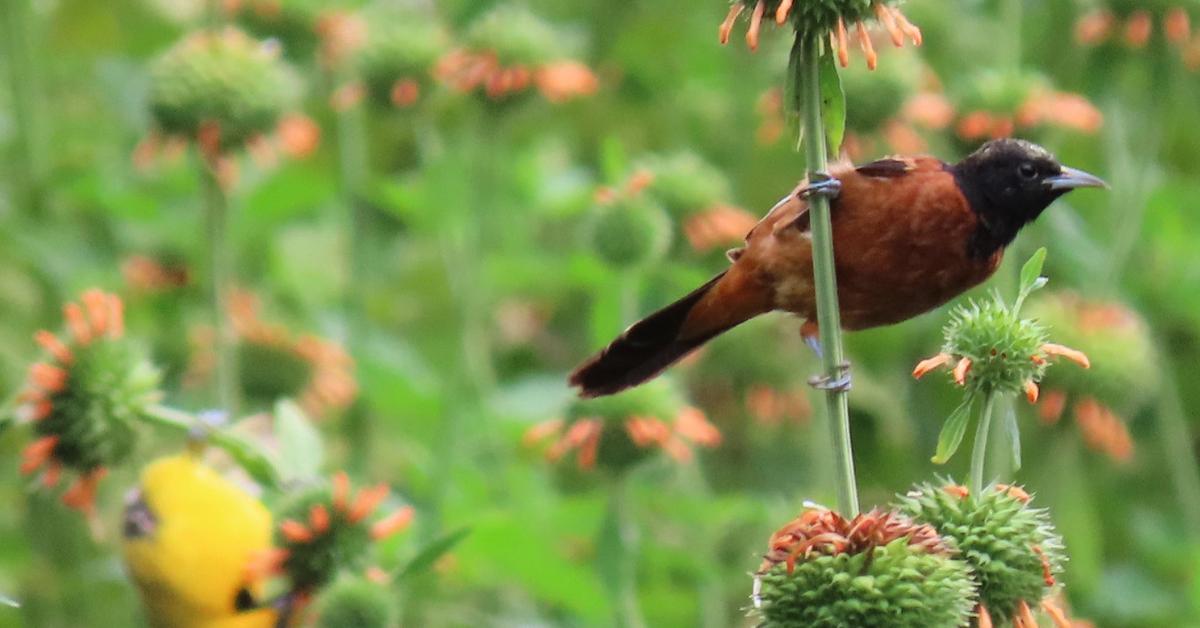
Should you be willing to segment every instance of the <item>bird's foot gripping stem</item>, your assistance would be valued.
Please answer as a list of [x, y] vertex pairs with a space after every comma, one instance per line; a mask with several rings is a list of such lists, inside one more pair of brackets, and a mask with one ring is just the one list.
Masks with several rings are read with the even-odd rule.
[[827, 375], [817, 375], [813, 376], [808, 379], [808, 384], [813, 387], [819, 390], [842, 392], [851, 390], [852, 386], [852, 381], [849, 363], [843, 362], [837, 366], [837, 375], [833, 376]]
[[841, 181], [827, 173], [821, 172], [811, 174], [809, 183], [797, 193], [802, 198], [807, 198], [816, 195], [825, 196], [831, 200], [837, 198], [840, 194], [842, 187]]

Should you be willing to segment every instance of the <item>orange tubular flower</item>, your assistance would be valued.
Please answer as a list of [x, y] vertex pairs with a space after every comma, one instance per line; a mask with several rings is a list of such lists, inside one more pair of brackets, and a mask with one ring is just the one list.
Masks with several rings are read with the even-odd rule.
[[719, 430], [709, 422], [699, 409], [689, 406], [681, 409], [672, 421], [668, 422], [655, 416], [645, 415], [631, 415], [619, 420], [591, 417], [578, 418], [568, 424], [560, 418], [536, 424], [527, 430], [522, 440], [527, 447], [546, 441], [550, 443], [544, 454], [547, 461], [556, 462], [575, 451], [577, 468], [587, 471], [592, 470], [600, 463], [606, 468], [621, 470], [630, 464], [639, 461], [656, 447], [678, 462], [689, 462], [693, 457], [692, 445], [708, 448], [718, 447], [722, 439]]

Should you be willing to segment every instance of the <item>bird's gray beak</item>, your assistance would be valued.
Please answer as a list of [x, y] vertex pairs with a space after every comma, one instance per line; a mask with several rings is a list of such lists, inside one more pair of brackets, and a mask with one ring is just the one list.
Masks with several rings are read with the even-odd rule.
[[1063, 166], [1059, 175], [1045, 179], [1046, 186], [1053, 191], [1066, 191], [1078, 188], [1088, 187], [1107, 188], [1108, 186], [1102, 179], [1081, 170]]

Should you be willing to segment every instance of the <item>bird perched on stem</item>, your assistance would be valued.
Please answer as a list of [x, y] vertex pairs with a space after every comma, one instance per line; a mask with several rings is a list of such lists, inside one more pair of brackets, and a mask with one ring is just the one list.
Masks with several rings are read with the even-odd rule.
[[573, 372], [569, 381], [585, 397], [609, 395], [647, 381], [708, 340], [756, 316], [775, 310], [790, 311], [806, 320], [808, 339], [815, 338], [816, 304], [807, 198], [818, 193], [830, 196], [840, 314], [844, 329], [858, 330], [901, 322], [937, 307], [987, 279], [999, 266], [1005, 249], [1022, 227], [1036, 219], [1050, 203], [1073, 188], [1106, 186], [1104, 182], [1091, 174], [1061, 165], [1052, 154], [1040, 146], [1016, 138], [990, 141], [955, 165], [929, 156], [892, 156], [856, 167], [847, 163], [834, 165], [825, 179], [803, 183], [781, 201], [747, 234], [745, 246], [727, 253], [733, 265], [686, 296], [639, 321]]

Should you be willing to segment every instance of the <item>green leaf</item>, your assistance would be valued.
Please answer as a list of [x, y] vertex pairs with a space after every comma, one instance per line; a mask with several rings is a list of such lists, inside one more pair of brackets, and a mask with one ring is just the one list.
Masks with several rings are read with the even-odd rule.
[[221, 430], [214, 430], [209, 435], [209, 442], [225, 451], [257, 482], [265, 487], [276, 489], [280, 487], [280, 474], [271, 461], [256, 445], [240, 437]]
[[319, 434], [312, 422], [294, 402], [285, 399], [276, 403], [274, 410], [275, 430], [279, 443], [279, 451], [276, 461], [276, 468], [285, 482], [296, 480], [303, 481], [318, 478], [323, 459], [323, 445]]
[[1010, 449], [1012, 471], [1015, 472], [1021, 468], [1021, 447], [1019, 429], [1015, 406], [1015, 399], [1008, 399], [1004, 401], [1003, 419], [1004, 423], [1004, 430]]
[[1046, 247], [1041, 247], [1030, 257], [1022, 267], [1020, 274], [1020, 284], [1019, 293], [1013, 308], [1013, 315], [1017, 314], [1027, 296], [1033, 292], [1045, 286], [1048, 280], [1041, 275], [1047, 252]]
[[935, 464], [945, 464], [955, 453], [962, 441], [970, 418], [974, 400], [974, 395], [968, 395], [964, 400], [952, 413], [945, 422], [939, 435], [936, 452], [932, 459]]
[[443, 556], [469, 535], [471, 530], [468, 526], [447, 533], [423, 546], [418, 552], [399, 573], [396, 577], [397, 582], [409, 578], [418, 576], [427, 571]]
[[20, 608], [20, 603], [14, 599], [4, 594], [0, 594], [0, 606], [6, 606], [14, 608]]
[[837, 157], [844, 137], [847, 111], [845, 95], [832, 48], [827, 45], [819, 61], [819, 83], [821, 94], [822, 116], [827, 142], [827, 151], [830, 156]]
[[788, 64], [786, 71], [783, 102], [784, 112], [794, 118], [802, 113], [801, 95], [801, 65], [804, 59], [804, 47], [800, 37], [796, 37], [790, 52]]

